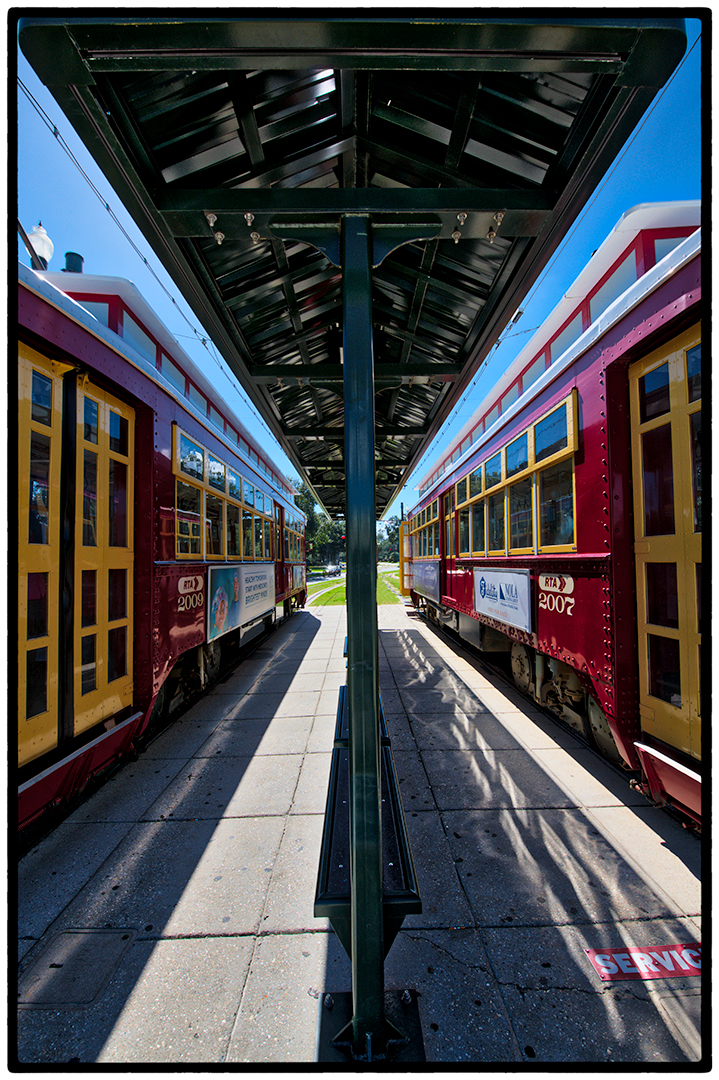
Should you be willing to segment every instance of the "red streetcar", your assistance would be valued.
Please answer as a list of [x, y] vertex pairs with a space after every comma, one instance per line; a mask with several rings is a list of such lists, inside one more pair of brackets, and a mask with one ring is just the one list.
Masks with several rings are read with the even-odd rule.
[[701, 823], [701, 713], [700, 690], [701, 606], [701, 260], [700, 203], [642, 205], [626, 213], [553, 312], [420, 485], [421, 502], [410, 514], [404, 530], [408, 585], [416, 608], [485, 652], [507, 652], [516, 685], [594, 743], [608, 758], [635, 772], [634, 782], [656, 803], [672, 805], [694, 823]]
[[131, 284], [123, 279], [84, 275], [77, 256], [66, 273], [38, 272], [19, 266], [18, 653], [18, 714], [19, 824], [22, 828], [81, 791], [89, 778], [131, 751], [140, 734], [216, 677], [224, 660], [237, 655], [240, 645], [304, 605], [306, 593], [305, 516], [295, 504], [294, 489], [227, 406], [218, 390], [188, 357]]

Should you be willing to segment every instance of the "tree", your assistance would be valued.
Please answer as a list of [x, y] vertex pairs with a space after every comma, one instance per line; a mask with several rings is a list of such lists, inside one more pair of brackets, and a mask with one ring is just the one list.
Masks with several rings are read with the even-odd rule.
[[383, 531], [381, 535], [378, 532], [378, 556], [381, 561], [398, 561], [399, 557], [399, 535], [400, 519], [395, 516], [383, 523], [381, 527]]

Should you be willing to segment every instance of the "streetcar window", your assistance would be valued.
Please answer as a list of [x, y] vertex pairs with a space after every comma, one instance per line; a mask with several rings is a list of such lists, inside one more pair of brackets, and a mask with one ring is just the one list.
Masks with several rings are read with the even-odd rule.
[[573, 471], [571, 462], [561, 462], [543, 471], [540, 475], [540, 537], [542, 546], [572, 545], [574, 540]]
[[270, 522], [265, 520], [263, 523], [264, 549], [264, 558], [267, 560], [271, 560], [271, 529]]
[[593, 323], [602, 312], [606, 310], [612, 302], [625, 292], [635, 281], [637, 275], [635, 254], [633, 249], [616, 268], [606, 282], [598, 288], [590, 298], [590, 318]]
[[701, 411], [691, 414], [690, 421], [690, 432], [692, 455], [692, 470], [694, 513], [694, 532], [702, 532], [702, 473], [701, 430]]
[[678, 612], [677, 563], [646, 563], [647, 622], [652, 624], [676, 629], [679, 625]]
[[502, 471], [501, 452], [492, 457], [485, 465], [485, 474], [486, 488], [489, 489], [502, 481]]
[[33, 369], [32, 376], [32, 397], [31, 420], [46, 426], [51, 426], [52, 420], [52, 383], [51, 379]]
[[209, 419], [218, 430], [224, 433], [224, 418], [214, 406], [210, 403], [209, 410]]
[[179, 459], [180, 469], [183, 473], [201, 481], [204, 479], [204, 456], [202, 448], [194, 443], [181, 433], [180, 438], [180, 444]]
[[567, 407], [565, 402], [561, 407], [557, 409], [544, 419], [535, 425], [535, 458], [537, 462], [544, 460], [568, 446], [567, 434]]
[[519, 396], [519, 386], [518, 382], [515, 382], [506, 394], [501, 398], [501, 412], [503, 415], [510, 406]]
[[255, 489], [255, 509], [260, 513], [264, 513], [264, 497], [263, 492], [259, 489]]
[[26, 715], [27, 719], [47, 711], [47, 663], [48, 651], [46, 646], [38, 649], [29, 650], [26, 655]]
[[83, 436], [84, 440], [90, 443], [98, 444], [98, 402], [84, 395], [84, 416], [83, 420], [84, 424]]
[[208, 482], [210, 486], [219, 491], [224, 493], [225, 489], [225, 467], [223, 463], [208, 453]]
[[108, 659], [107, 663], [108, 675], [108, 683], [127, 674], [127, 626], [113, 628], [108, 631]]
[[701, 342], [699, 344], [688, 350], [686, 356], [687, 369], [688, 397], [689, 402], [693, 402], [701, 399], [702, 394], [701, 389]]
[[485, 545], [485, 523], [484, 500], [474, 504], [472, 510], [472, 550], [476, 552], [480, 552], [484, 551]]
[[254, 529], [254, 546], [255, 558], [261, 559], [263, 557], [262, 536], [262, 520], [255, 515], [253, 519]]
[[431, 507], [431, 515], [433, 519], [438, 517], [438, 500], [434, 500]]
[[254, 554], [253, 543], [253, 529], [252, 520], [253, 516], [251, 512], [243, 509], [242, 514], [243, 555], [243, 558], [252, 559]]
[[228, 556], [240, 557], [241, 553], [240, 512], [239, 507], [229, 503], [226, 508], [227, 528], [227, 552]]
[[202, 494], [200, 490], [177, 480], [176, 504], [177, 526], [177, 554], [201, 554], [201, 534], [200, 530], [201, 516], [201, 502]]
[[94, 634], [85, 636], [81, 640], [81, 694], [84, 695], [96, 689], [96, 636]]
[[670, 424], [666, 424], [642, 434], [642, 453], [645, 523], [644, 536], [673, 534], [675, 530], [673, 470], [671, 428]]
[[110, 458], [109, 464], [109, 545], [123, 547], [127, 545], [127, 465]]
[[438, 520], [434, 525], [434, 553], [435, 557], [439, 557], [440, 553], [440, 526]]
[[480, 494], [482, 490], [482, 470], [480, 466], [470, 474], [469, 479], [470, 490], [469, 495], [470, 498]]
[[468, 496], [467, 493], [468, 478], [466, 477], [457, 483], [456, 488], [456, 500], [458, 505], [467, 501]]
[[525, 391], [543, 374], [546, 367], [545, 353], [543, 352], [525, 372], [522, 377], [522, 383], [523, 391]]
[[488, 513], [488, 546], [490, 551], [502, 551], [505, 547], [505, 492], [503, 490], [488, 497], [487, 501]]
[[97, 575], [95, 570], [82, 571], [81, 617], [81, 626], [84, 628], [95, 625], [97, 621], [97, 588], [96, 579]]
[[486, 416], [484, 419], [484, 426], [486, 432], [491, 426], [497, 419], [499, 415], [499, 406], [495, 405]]
[[578, 339], [582, 332], [582, 316], [580, 311], [572, 320], [557, 336], [550, 344], [550, 359], [552, 363], [557, 359]]
[[128, 452], [128, 433], [129, 429], [128, 420], [118, 413], [110, 409], [110, 421], [109, 444], [110, 451], [127, 456]]
[[135, 349], [152, 362], [154, 367], [157, 349], [155, 343], [152, 338], [147, 335], [127, 311], [123, 311], [122, 318], [122, 337], [132, 345]]
[[460, 555], [465, 554], [469, 554], [470, 550], [470, 508], [466, 507], [460, 511], [459, 518], [459, 551]]
[[511, 486], [509, 490], [510, 542], [510, 548], [515, 549], [532, 548], [534, 542], [533, 531], [532, 492], [533, 482], [530, 476]]
[[189, 383], [189, 391], [188, 396], [190, 400], [198, 409], [203, 416], [207, 416], [207, 400], [203, 394], [197, 389], [191, 381]]
[[648, 633], [649, 673], [649, 694], [672, 705], [677, 708], [681, 708], [680, 649], [680, 641]]
[[48, 544], [49, 484], [50, 458], [50, 439], [46, 436], [32, 431], [30, 454], [30, 495], [29, 518], [29, 543]]
[[184, 372], [163, 352], [161, 355], [161, 372], [166, 379], [177, 389], [184, 395], [185, 394], [186, 380]]
[[241, 498], [241, 478], [231, 470], [228, 467], [227, 472], [228, 494], [239, 501]]
[[224, 505], [223, 500], [213, 495], [206, 494], [205, 499], [206, 543], [205, 553], [207, 558], [214, 557], [222, 557], [223, 553], [224, 521], [223, 509]]
[[668, 413], [670, 408], [669, 374], [668, 363], [665, 363], [641, 377], [639, 381], [639, 399], [641, 423], [644, 423], [658, 416]]
[[84, 454], [83, 494], [83, 526], [82, 545], [87, 546], [96, 546], [97, 540], [97, 454], [85, 449]]
[[528, 467], [528, 435], [526, 432], [509, 445], [506, 450], [506, 461], [507, 477], [512, 476]]
[[243, 480], [243, 500], [246, 505], [250, 507], [254, 507], [254, 487], [245, 480]]
[[48, 633], [48, 574], [44, 572], [27, 574], [27, 639], [46, 637]]
[[108, 570], [108, 621], [115, 621], [127, 617], [127, 571], [123, 568], [113, 568]]

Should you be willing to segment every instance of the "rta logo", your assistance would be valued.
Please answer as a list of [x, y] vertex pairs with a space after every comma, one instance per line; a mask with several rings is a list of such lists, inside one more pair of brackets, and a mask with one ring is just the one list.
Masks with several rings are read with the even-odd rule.
[[486, 595], [486, 582], [484, 578], [485, 577], [481, 577], [479, 586], [480, 596], [484, 599]]

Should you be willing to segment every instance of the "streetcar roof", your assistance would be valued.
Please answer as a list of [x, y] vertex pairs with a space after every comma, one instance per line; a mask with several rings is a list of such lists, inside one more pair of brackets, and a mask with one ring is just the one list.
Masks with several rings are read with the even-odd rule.
[[[552, 311], [475, 409], [471, 416], [418, 482], [421, 499], [435, 485], [428, 482], [445, 462], [442, 476], [470, 451], [451, 461], [452, 456], [485, 415], [491, 413], [525, 368], [546, 346], [600, 281], [622, 256], [641, 232], [680, 229], [698, 231], [701, 219], [701, 201], [688, 201], [638, 205], [625, 212], [607, 237], [591, 256], [575, 280]], [[536, 395], [547, 381], [540, 377], [519, 396], [520, 401]], [[600, 311], [587, 331], [576, 337], [567, 347], [576, 351], [576, 342], [584, 340], [585, 336], [605, 313]], [[638, 294], [642, 289], [640, 277], [625, 291]], [[669, 258], [670, 252], [654, 265], [659, 266]], [[676, 247], [680, 247], [683, 237], [676, 237]], [[557, 363], [563, 358], [559, 355], [551, 364]], [[554, 370], [550, 365], [545, 375]], [[672, 265], [666, 262], [667, 273]], [[607, 312], [616, 301], [606, 307]]]

